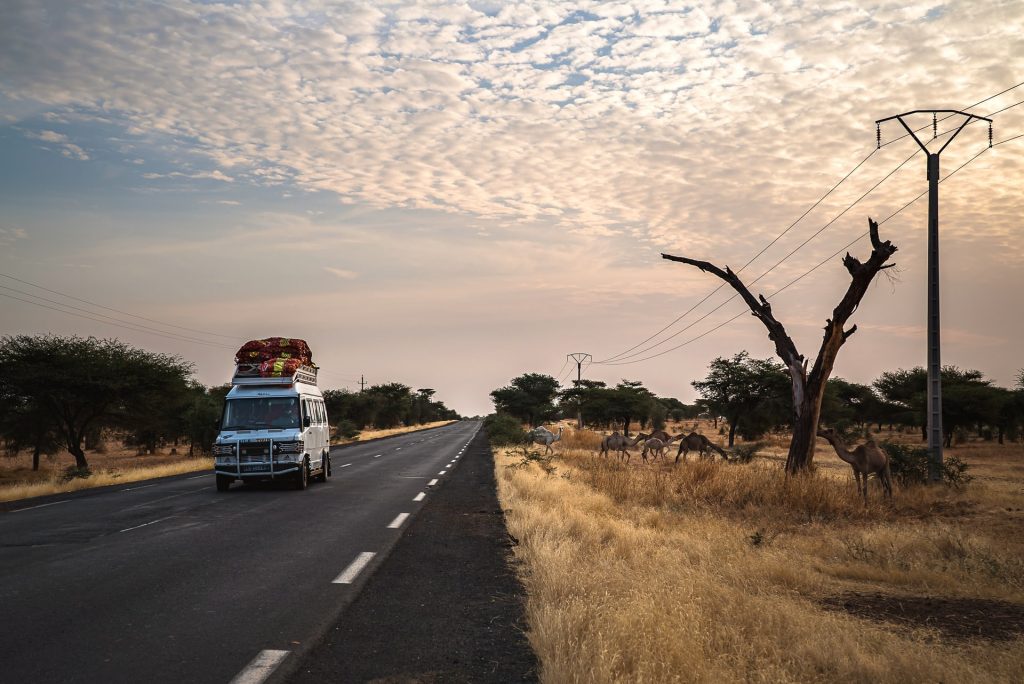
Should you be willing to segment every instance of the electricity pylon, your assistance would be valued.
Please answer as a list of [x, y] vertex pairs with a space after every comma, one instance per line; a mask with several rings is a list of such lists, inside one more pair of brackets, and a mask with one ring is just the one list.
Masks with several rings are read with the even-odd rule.
[[[928, 225], [928, 303], [927, 326], [927, 420], [929, 480], [935, 483], [942, 480], [943, 444], [941, 386], [939, 274], [938, 189], [940, 170], [939, 158], [941, 153], [969, 122], [976, 120], [987, 121], [989, 125], [989, 147], [992, 147], [992, 123], [991, 119], [956, 110], [916, 110], [881, 119], [876, 121], [877, 147], [881, 147], [881, 123], [896, 119], [927, 155], [927, 177], [929, 184]], [[951, 116], [963, 116], [964, 120], [937, 152], [932, 153], [905, 121], [904, 117], [923, 113], [933, 113], [933, 139], [937, 138], [937, 114], [942, 113]]]
[[[576, 385], [578, 389], [580, 387], [582, 363], [588, 359], [592, 359], [592, 355], [585, 353], [573, 353], [568, 355], [567, 354], [567, 359], [571, 359], [575, 361], [577, 365], [577, 378]], [[578, 401], [578, 412], [577, 429], [582, 429], [583, 425], [582, 418], [582, 396]]]

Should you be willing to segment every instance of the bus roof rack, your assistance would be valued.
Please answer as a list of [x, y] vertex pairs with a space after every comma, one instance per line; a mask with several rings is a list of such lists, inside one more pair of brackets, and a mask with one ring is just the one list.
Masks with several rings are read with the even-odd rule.
[[236, 369], [231, 381], [231, 385], [252, 385], [289, 386], [297, 382], [317, 386], [317, 368], [313, 366], [299, 366], [292, 375], [287, 375], [276, 377], [262, 377], [259, 372], [259, 364], [243, 364], [236, 364]]

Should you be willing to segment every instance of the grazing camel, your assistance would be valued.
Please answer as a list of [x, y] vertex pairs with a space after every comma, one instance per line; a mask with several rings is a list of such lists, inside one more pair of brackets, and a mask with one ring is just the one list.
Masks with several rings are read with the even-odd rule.
[[869, 474], [875, 474], [882, 484], [886, 494], [890, 499], [892, 495], [891, 473], [888, 455], [873, 440], [869, 440], [863, 444], [856, 447], [851, 451], [833, 428], [818, 430], [817, 435], [830, 443], [840, 459], [851, 465], [855, 476], [859, 493], [863, 493], [865, 505], [867, 504], [867, 483]]
[[557, 435], [543, 427], [537, 428], [529, 433], [532, 442], [538, 444], [544, 444], [546, 448], [545, 454], [553, 451], [551, 444], [558, 441], [562, 438], [563, 427], [559, 426]]
[[689, 451], [697, 451], [702, 459], [706, 457], [708, 452], [713, 450], [720, 454], [724, 460], [729, 460], [725, 451], [711, 442], [706, 437], [695, 432], [692, 432], [681, 439], [675, 462], [677, 464], [681, 455], [686, 462]]

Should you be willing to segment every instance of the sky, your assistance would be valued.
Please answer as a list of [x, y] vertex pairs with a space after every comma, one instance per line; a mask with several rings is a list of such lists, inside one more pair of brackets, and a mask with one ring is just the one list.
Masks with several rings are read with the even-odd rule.
[[[488, 393], [526, 371], [575, 377], [567, 353], [591, 353], [583, 377], [609, 382], [639, 380], [657, 394], [690, 401], [711, 360], [744, 350], [764, 358], [774, 353], [763, 328], [745, 309], [714, 277], [659, 257], [664, 251], [740, 268], [778, 237], [740, 275], [767, 296], [818, 266], [772, 299], [773, 309], [808, 358], [817, 354], [823, 324], [850, 281], [841, 264], [844, 246], [927, 190], [925, 158], [897, 122], [885, 123], [877, 150], [875, 120], [916, 109], [962, 109], [994, 119], [992, 149], [985, 122], [968, 124], [941, 154], [940, 206], [943, 363], [978, 369], [1006, 387], [1024, 365], [1021, 293], [1024, 289], [1024, 137], [1024, 58], [1024, 2], [1015, 1], [921, 2], [500, 2], [335, 3], [331, 2], [65, 2], [6, 0], [0, 10], [0, 333], [109, 336], [193, 361], [199, 381], [218, 385], [230, 379], [234, 351], [247, 339], [274, 335], [306, 338], [321, 369], [321, 387], [358, 389], [358, 379], [435, 388], [439, 399], [468, 416], [492, 411]], [[882, 223], [881, 236], [896, 243], [895, 268], [873, 285], [852, 320], [859, 328], [838, 357], [835, 375], [867, 383], [886, 370], [925, 364], [926, 197]], [[934, 152], [964, 120], [957, 116], [936, 123], [922, 113], [909, 119]], [[864, 238], [848, 249], [864, 259], [871, 248]]]

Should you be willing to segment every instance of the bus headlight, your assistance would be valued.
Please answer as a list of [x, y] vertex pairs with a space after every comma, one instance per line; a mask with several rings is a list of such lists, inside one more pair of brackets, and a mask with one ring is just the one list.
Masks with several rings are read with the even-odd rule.
[[229, 456], [233, 456], [235, 452], [235, 444], [226, 443], [224, 444], [213, 444], [212, 451], [213, 455], [217, 457]]
[[297, 441], [283, 442], [274, 442], [274, 454], [278, 461], [293, 461], [298, 460], [299, 456], [304, 452], [304, 443], [301, 439]]

